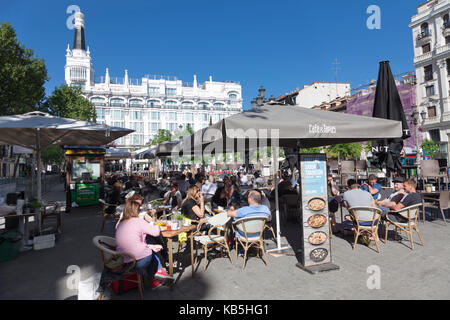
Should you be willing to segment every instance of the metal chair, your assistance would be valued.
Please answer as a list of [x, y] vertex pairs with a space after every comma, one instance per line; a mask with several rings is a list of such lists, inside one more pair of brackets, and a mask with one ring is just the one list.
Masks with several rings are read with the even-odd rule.
[[[387, 242], [388, 234], [388, 230], [390, 225], [395, 225], [395, 235], [394, 239], [397, 240], [397, 231], [398, 229], [402, 230], [406, 232], [410, 240], [411, 246], [412, 251], [414, 247], [413, 242], [412, 231], [414, 231], [419, 235], [420, 240], [423, 247], [424, 243], [417, 226], [418, 219], [420, 208], [423, 204], [417, 204], [412, 206], [401, 209], [402, 210], [388, 212], [386, 215], [386, 220], [387, 218], [385, 229], [385, 243]], [[394, 213], [398, 214], [407, 220], [407, 222], [403, 223], [393, 221], [389, 215], [395, 214]]]
[[127, 253], [120, 253], [116, 251], [112, 248], [116, 248], [116, 242], [115, 238], [104, 236], [97, 236], [93, 238], [94, 245], [100, 250], [100, 254], [102, 261], [103, 268], [107, 268], [108, 262], [121, 256], [122, 258], [127, 256], [133, 260], [122, 275], [122, 281], [126, 277], [135, 274], [137, 275], [137, 280], [134, 280], [127, 278], [126, 281], [133, 282], [137, 283], [141, 300], [143, 300], [143, 277], [139, 273], [131, 271], [135, 267], [136, 261], [135, 257], [131, 254]]
[[[422, 210], [424, 217], [425, 215], [425, 208], [429, 208], [436, 209], [440, 212], [445, 225], [447, 225], [444, 210], [450, 209], [450, 193], [449, 189], [444, 191], [440, 191], [439, 198], [426, 197], [422, 197]], [[430, 202], [425, 202], [428, 201]]]
[[[263, 255], [263, 259], [267, 267], [268, 263], [267, 258], [265, 252], [263, 240], [263, 234], [267, 217], [265, 216], [252, 216], [252, 217], [237, 219], [233, 224], [233, 228], [236, 234], [235, 238], [236, 254], [236, 260], [238, 257], [238, 249], [240, 244], [244, 250], [244, 258], [243, 269], [245, 268], [247, 259], [247, 254], [249, 249], [254, 245], [258, 250], [258, 257], [259, 255], [259, 250], [261, 250]], [[239, 234], [244, 235], [239, 237]], [[257, 234], [256, 236], [253, 234]]]
[[119, 216], [116, 212], [112, 214], [108, 214], [106, 211], [108, 207], [117, 207], [117, 205], [116, 204], [112, 204], [106, 203], [103, 199], [99, 199], [99, 203], [100, 203], [102, 207], [103, 219], [101, 230], [102, 233], [103, 231], [106, 220], [112, 220], [118, 217]]
[[421, 171], [420, 178], [422, 181], [422, 185], [425, 185], [425, 180], [426, 180], [431, 179], [429, 178], [437, 180], [438, 186], [438, 190], [440, 190], [440, 180], [441, 178], [445, 178], [445, 175], [441, 175], [440, 172], [439, 161], [437, 160], [422, 160], [421, 163]]
[[[355, 249], [356, 245], [358, 239], [361, 234], [366, 233], [373, 236], [377, 236], [378, 232], [378, 226], [380, 222], [381, 218], [381, 209], [372, 207], [349, 207], [349, 212], [353, 219], [354, 229], [355, 227], [353, 250]], [[380, 253], [378, 241], [374, 240], [378, 253]]]

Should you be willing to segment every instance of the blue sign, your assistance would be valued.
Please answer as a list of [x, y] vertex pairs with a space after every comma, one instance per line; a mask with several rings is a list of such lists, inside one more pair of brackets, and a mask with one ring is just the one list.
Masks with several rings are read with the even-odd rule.
[[304, 189], [303, 193], [305, 196], [312, 195], [321, 195], [327, 193], [326, 188], [326, 171], [325, 162], [323, 157], [309, 156], [305, 156], [303, 160], [303, 164], [304, 168], [303, 175]]

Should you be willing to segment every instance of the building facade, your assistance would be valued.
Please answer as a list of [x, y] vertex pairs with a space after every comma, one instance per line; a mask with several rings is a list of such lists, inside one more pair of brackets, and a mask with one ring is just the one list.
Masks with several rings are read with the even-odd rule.
[[448, 157], [450, 128], [450, 21], [449, 17], [450, 13], [450, 0], [435, 0], [428, 1], [417, 8], [417, 14], [411, 18], [411, 22], [409, 26], [412, 30], [414, 47], [414, 63], [416, 68], [417, 82], [416, 95], [417, 93], [417, 105], [420, 113], [424, 110], [427, 116], [421, 120], [422, 128], [424, 132], [424, 138], [432, 140], [440, 145], [440, 152]]
[[298, 94], [295, 99], [296, 105], [307, 108], [311, 108], [319, 105], [325, 102], [329, 102], [337, 98], [349, 96], [351, 89], [350, 83], [335, 83], [315, 82], [309, 85], [305, 85], [302, 89], [298, 90]]
[[147, 75], [139, 79], [130, 79], [126, 70], [123, 78], [115, 78], [111, 77], [107, 68], [104, 76], [95, 77], [89, 46], [86, 50], [84, 31], [84, 15], [79, 11], [75, 16], [75, 38], [72, 51], [68, 45], [66, 52], [65, 79], [66, 84], [72, 86], [80, 86], [85, 97], [94, 104], [97, 112], [97, 122], [131, 129], [135, 132], [116, 141], [117, 147], [130, 149], [145, 145], [152, 139], [159, 129], [167, 129], [173, 133], [189, 126], [195, 131], [203, 128], [224, 118], [242, 111], [242, 89], [239, 83], [231, 81], [213, 81], [212, 76], [205, 82], [199, 85], [195, 74], [192, 83], [186, 83], [174, 77]]

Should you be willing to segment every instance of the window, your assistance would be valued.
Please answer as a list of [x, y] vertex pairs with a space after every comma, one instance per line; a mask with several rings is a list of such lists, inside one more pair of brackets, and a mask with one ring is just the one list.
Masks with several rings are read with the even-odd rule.
[[148, 87], [148, 94], [151, 95], [158, 95], [160, 91], [160, 88], [158, 87]]
[[435, 143], [439, 143], [441, 141], [440, 136], [440, 130], [438, 129], [431, 129], [433, 130], [429, 130], [430, 137]]
[[177, 109], [177, 102], [175, 101], [166, 101], [166, 103], [165, 103], [167, 107], [167, 108], [172, 109]]
[[132, 107], [142, 107], [142, 101], [137, 99], [133, 99], [129, 101], [129, 106]]
[[219, 121], [225, 118], [225, 115], [223, 114], [218, 114], [218, 117]]
[[204, 102], [200, 102], [202, 103], [199, 103], [199, 109], [202, 110], [208, 110], [209, 108], [209, 104]]
[[111, 99], [110, 105], [113, 106], [123, 107], [124, 105], [124, 100], [119, 98], [115, 98]]
[[444, 28], [448, 28], [450, 27], [449, 20], [449, 14], [445, 14], [447, 15], [444, 15], [443, 20], [443, 24]]
[[156, 132], [161, 129], [161, 126], [159, 122], [153, 122], [155, 123], [150, 123], [149, 126], [149, 131], [152, 132]]
[[105, 115], [105, 113], [104, 109], [100, 108], [94, 108], [96, 109], [97, 119], [97, 120], [102, 119], [104, 119]]
[[114, 121], [111, 123], [111, 126], [115, 127], [119, 127], [124, 128], [124, 122], [120, 122]]
[[219, 110], [223, 110], [224, 108], [224, 104], [220, 103], [215, 103], [214, 105], [214, 109]]
[[134, 145], [143, 145], [144, 143], [144, 136], [139, 134], [132, 134], [131, 137], [131, 144]]
[[424, 69], [425, 77], [425, 81], [429, 81], [433, 79], [433, 70], [432, 65], [427, 65], [429, 66], [425, 66]]
[[177, 124], [178, 123], [166, 123], [166, 129], [172, 132], [174, 132], [178, 129]]
[[176, 94], [176, 88], [166, 88], [165, 91], [166, 92], [166, 96], [175, 96]]
[[191, 102], [183, 102], [182, 105], [182, 109], [193, 109], [193, 103]]
[[428, 112], [428, 118], [436, 117], [436, 108], [435, 106], [432, 106], [428, 107], [427, 112], [428, 110], [427, 114]]
[[450, 59], [446, 59], [446, 61], [447, 75], [449, 75], [450, 77]]
[[98, 97], [93, 97], [95, 98], [91, 98], [91, 103], [92, 103], [96, 106], [106, 106], [106, 102], [104, 98]]
[[203, 113], [202, 116], [202, 121], [204, 122], [208, 122], [209, 121], [209, 117], [207, 113]]
[[160, 119], [160, 112], [158, 112], [152, 111], [150, 114], [150, 119], [153, 120], [159, 121]]
[[124, 120], [124, 115], [122, 110], [111, 110], [111, 119], [114, 120]]
[[131, 122], [130, 125], [130, 129], [135, 130], [135, 132], [142, 133], [144, 133], [144, 126], [143, 122]]
[[175, 112], [168, 112], [167, 115], [167, 120], [172, 121], [177, 121], [177, 113]]
[[142, 111], [130, 111], [130, 120], [140, 120], [144, 119], [142, 117]]
[[237, 100], [238, 98], [238, 94], [235, 92], [230, 92], [228, 96], [230, 100]]
[[425, 23], [421, 25], [421, 30], [418, 37], [418, 40], [422, 40], [421, 39], [426, 37], [430, 35], [428, 23]]
[[449, 44], [450, 42], [450, 36], [446, 36], [445, 39], [445, 44]]
[[424, 54], [429, 52], [431, 51], [430, 47], [431, 48], [430, 44], [425, 44], [427, 45], [422, 46], [422, 53]]
[[147, 102], [147, 106], [151, 108], [160, 108], [160, 101], [156, 100], [150, 100]]
[[185, 113], [184, 116], [184, 121], [188, 121], [193, 122], [194, 120], [194, 114], [192, 113]]
[[435, 93], [434, 89], [434, 85], [430, 86], [427, 86], [426, 89], [426, 96], [429, 97], [434, 95]]

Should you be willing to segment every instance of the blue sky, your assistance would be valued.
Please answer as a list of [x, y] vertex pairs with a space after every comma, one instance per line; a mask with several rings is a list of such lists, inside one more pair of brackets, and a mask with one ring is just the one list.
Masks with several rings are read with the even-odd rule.
[[[186, 82], [192, 82], [194, 73], [200, 82], [205, 82], [211, 74], [215, 80], [233, 80], [242, 83], [244, 106], [247, 110], [260, 85], [266, 86], [266, 96], [273, 94], [277, 96], [316, 81], [334, 82], [333, 62], [336, 57], [340, 63], [338, 81], [350, 82], [353, 88], [366, 84], [377, 77], [379, 61], [390, 60], [393, 72], [398, 73], [414, 70], [413, 61], [412, 33], [408, 25], [418, 6], [426, 0], [347, 0], [343, 1], [265, 0], [138, 0], [118, 1], [50, 0], [32, 1], [0, 0], [0, 21], [10, 21], [17, 32], [18, 39], [26, 46], [33, 49], [38, 56], [44, 58], [51, 80], [46, 84], [47, 94], [51, 94], [54, 88], [64, 82], [65, 51], [69, 42], [72, 47], [74, 31], [66, 28], [67, 6], [77, 4], [85, 15], [86, 42], [90, 47], [96, 76], [104, 75], [105, 68], [109, 67], [111, 76], [123, 77], [125, 68], [129, 70], [129, 78], [139, 78], [147, 74], [176, 76]], [[378, 5], [381, 9], [381, 30], [369, 30], [365, 24], [370, 15], [365, 12], [370, 5]]]

